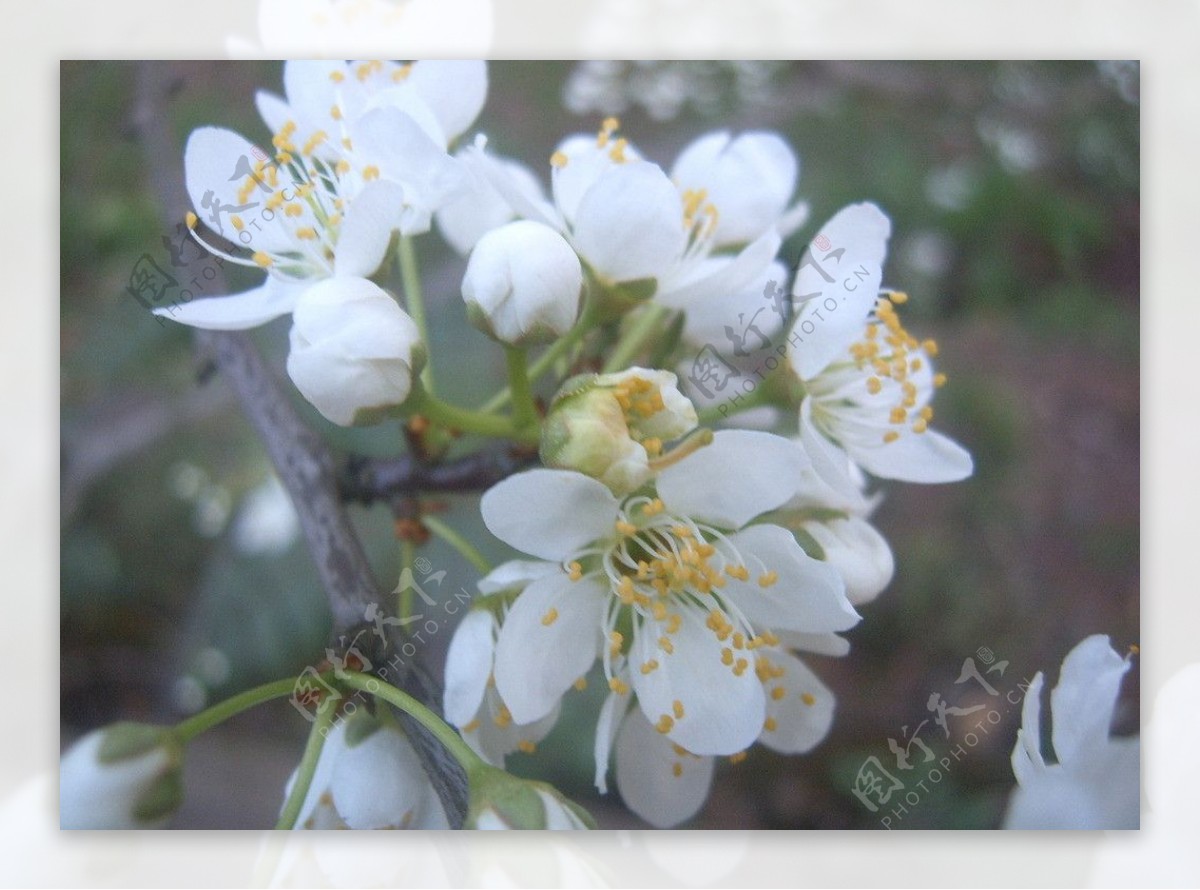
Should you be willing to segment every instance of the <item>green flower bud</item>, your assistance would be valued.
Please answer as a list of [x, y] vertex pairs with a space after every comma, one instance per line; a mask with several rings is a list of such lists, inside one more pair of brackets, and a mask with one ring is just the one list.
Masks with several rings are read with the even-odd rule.
[[662, 456], [665, 442], [679, 438], [697, 426], [697, 415], [690, 401], [679, 392], [674, 373], [634, 367], [620, 373], [578, 376], [566, 382], [554, 399], [543, 427], [540, 455], [547, 467], [576, 470], [599, 480], [619, 496], [630, 493], [652, 477], [654, 462]]

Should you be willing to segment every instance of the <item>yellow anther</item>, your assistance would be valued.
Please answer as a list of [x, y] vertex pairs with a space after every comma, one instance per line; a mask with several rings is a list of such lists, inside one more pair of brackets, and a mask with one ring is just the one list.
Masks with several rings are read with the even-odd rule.
[[635, 599], [635, 592], [632, 580], [629, 576], [622, 576], [617, 588], [618, 596], [625, 605], [629, 605], [633, 603]]
[[673, 742], [671, 744], [672, 749], [677, 756], [681, 757], [695, 757], [692, 753], [685, 748]]
[[920, 417], [927, 422], [932, 420], [934, 412], [932, 407], [927, 405], [920, 410]]
[[748, 757], [747, 751], [744, 750], [729, 756], [729, 762], [732, 764], [737, 764], [742, 762]]
[[882, 383], [878, 376], [873, 376], [867, 379], [867, 388], [869, 393], [873, 395], [878, 394], [882, 388]]
[[198, 222], [198, 216], [193, 212], [189, 211], [186, 215], [185, 219], [187, 228], [190, 230], [194, 230]]
[[530, 740], [520, 740], [517, 744], [518, 751], [528, 754], [533, 754], [536, 750], [536, 744]]
[[288, 165], [292, 163], [294, 157], [287, 151], [282, 151], [276, 155], [276, 160], [281, 164]]
[[555, 151], [550, 158], [550, 163], [552, 167], [561, 169], [567, 165], [568, 161], [568, 157], [563, 151]]
[[927, 428], [927, 422], [923, 419], [918, 419], [912, 426], [911, 428], [913, 432], [918, 434], [926, 432]]
[[731, 666], [734, 661], [733, 652], [731, 648], [726, 647], [721, 649], [721, 660], [724, 665]]
[[725, 565], [724, 571], [731, 577], [737, 580], [743, 581], [747, 581], [749, 577], [749, 572], [746, 566], [733, 564]]
[[920, 371], [923, 366], [922, 360], [918, 357], [914, 357], [910, 363], [909, 367], [912, 372]]
[[894, 291], [889, 294], [891, 300], [894, 304], [901, 305], [908, 301], [908, 294], [904, 292]]
[[602, 131], [610, 133], [620, 128], [620, 119], [614, 116], [610, 116], [605, 118], [602, 124]]
[[578, 691], [582, 691], [586, 690], [588, 684], [586, 677], [582, 676], [576, 680], [573, 685], [573, 688]]
[[577, 561], [573, 561], [568, 564], [568, 576], [571, 581], [579, 581], [583, 576], [581, 564]]
[[786, 689], [780, 686], [772, 689], [770, 694], [772, 699], [777, 701], [783, 699], [786, 695]]
[[673, 775], [677, 778], [682, 776], [683, 770], [682, 763], [677, 761], [673, 763], [672, 767], [672, 771]]
[[330, 80], [336, 83], [339, 83], [345, 80], [345, 75], [342, 71], [338, 70], [333, 70], [329, 75]]
[[685, 715], [685, 710], [681, 700], [674, 700], [672, 706], [673, 712], [676, 720], [682, 719]]
[[617, 163], [625, 163], [628, 159], [625, 153], [628, 143], [625, 138], [617, 138], [609, 151], [609, 156], [611, 160]]
[[615, 677], [609, 680], [609, 689], [616, 694], [621, 695], [627, 694], [629, 691], [629, 686], [625, 682], [618, 678]]
[[658, 661], [654, 659], [651, 659], [640, 666], [640, 670], [643, 675], [648, 675], [660, 666]]
[[764, 730], [771, 732], [775, 731], [778, 726], [776, 719], [773, 717], [767, 717], [763, 725]]
[[769, 588], [778, 582], [778, 573], [772, 570], [760, 575], [758, 579], [758, 583], [761, 588]]
[[674, 634], [678, 632], [682, 623], [682, 617], [678, 612], [669, 616], [666, 629], [668, 634]]
[[659, 637], [658, 644], [667, 654], [672, 654], [674, 651], [674, 645], [670, 639], [667, 636]]
[[926, 339], [921, 344], [924, 351], [931, 357], [937, 357], [939, 350], [938, 345], [934, 339]]
[[285, 205], [284, 210], [286, 216], [291, 217], [300, 217], [303, 213], [303, 206], [296, 202], [292, 202]]
[[269, 255], [262, 251], [258, 251], [253, 254], [252, 258], [255, 263], [261, 267], [266, 268], [271, 266], [273, 262], [272, 258]]
[[667, 607], [664, 601], [658, 600], [653, 602], [651, 608], [654, 619], [658, 621], [662, 621], [666, 619], [667, 615]]
[[939, 388], [944, 386], [948, 379], [946, 374], [939, 372], [934, 375], [933, 382], [935, 387]]
[[735, 676], [742, 676], [749, 666], [748, 660], [744, 658], [738, 658], [733, 668], [733, 672]]
[[314, 227], [301, 227], [296, 230], [296, 236], [303, 240], [317, 240], [318, 234]]
[[339, 120], [343, 119], [343, 113], [339, 105], [334, 104], [330, 110], [330, 116], [335, 120]]
[[372, 64], [368, 62], [359, 65], [356, 69], [356, 75], [360, 81], [364, 81], [369, 77], [373, 70]]
[[408, 78], [411, 73], [413, 65], [412, 63], [407, 63], [396, 69], [392, 74], [392, 80], [397, 83], [402, 82]]
[[674, 719], [669, 715], [663, 714], [659, 719], [655, 725], [655, 729], [661, 734], [666, 734], [670, 732], [674, 725]]
[[652, 437], [644, 440], [642, 444], [649, 457], [658, 457], [662, 453], [663, 447], [662, 439]]
[[746, 640], [745, 635], [741, 632], [737, 632], [733, 634], [732, 644], [735, 649], [741, 650], [745, 648]]
[[344, 148], [348, 150], [352, 150], [352, 140], [348, 137], [343, 137], [341, 141]]
[[374, 165], [368, 165], [364, 169], [362, 174], [364, 181], [371, 181], [379, 178], [380, 174], [380, 171], [378, 167]]
[[893, 430], [889, 430], [883, 434], [883, 440], [885, 444], [889, 444], [898, 440], [900, 436], [899, 433]]
[[800, 696], [802, 701], [805, 705], [810, 706], [814, 705], [816, 702], [816, 698], [810, 693], [804, 693]]
[[690, 527], [683, 525], [674, 525], [671, 530], [677, 537], [684, 538], [690, 538], [694, 535], [693, 531]]
[[906, 422], [907, 418], [907, 413], [903, 407], [897, 407], [892, 409], [889, 419], [892, 424], [902, 424]]
[[649, 516], [657, 515], [665, 510], [665, 506], [661, 499], [655, 498], [642, 507], [642, 511], [644, 515]]
[[551, 626], [557, 619], [559, 614], [556, 608], [551, 607], [542, 617], [541, 622], [543, 626]]
[[327, 135], [324, 131], [318, 130], [310, 136], [302, 149], [302, 154], [307, 155], [311, 155], [315, 148], [327, 139]]
[[472, 732], [476, 730], [480, 727], [480, 721], [477, 717], [461, 728], [463, 732]]
[[509, 709], [505, 706], [501, 706], [499, 712], [494, 716], [493, 721], [499, 728], [504, 728], [511, 724], [513, 719]]
[[615, 527], [618, 533], [625, 536], [631, 536], [636, 534], [638, 530], [637, 526], [624, 520], [619, 520], [615, 523]]
[[777, 646], [780, 641], [777, 635], [768, 630], [762, 633], [760, 637], [765, 644], [771, 646]]
[[624, 641], [623, 634], [615, 630], [610, 633], [609, 639], [612, 646], [620, 648]]

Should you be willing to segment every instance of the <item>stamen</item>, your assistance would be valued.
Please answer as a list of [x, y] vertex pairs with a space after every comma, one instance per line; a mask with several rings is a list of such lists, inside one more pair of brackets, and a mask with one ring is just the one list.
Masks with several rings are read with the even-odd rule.
[[541, 620], [542, 625], [547, 627], [553, 624], [558, 618], [558, 613], [557, 609], [552, 607], [544, 614]]

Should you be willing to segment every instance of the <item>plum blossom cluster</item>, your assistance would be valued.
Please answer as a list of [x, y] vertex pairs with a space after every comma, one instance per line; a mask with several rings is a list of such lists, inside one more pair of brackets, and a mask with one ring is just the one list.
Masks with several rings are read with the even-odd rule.
[[[288, 373], [301, 394], [331, 422], [346, 426], [400, 419], [425, 460], [439, 460], [459, 435], [508, 440], [538, 450], [541, 465], [509, 477], [485, 492], [478, 506], [487, 529], [516, 553], [486, 575], [448, 650], [444, 707], [472, 784], [469, 826], [584, 828], [586, 817], [547, 786], [519, 784], [501, 770], [512, 751], [535, 753], [572, 690], [605, 684], [592, 738], [597, 789], [608, 792], [610, 772], [626, 805], [656, 827], [678, 825], [700, 812], [720, 757], [739, 762], [756, 743], [785, 754], [803, 754], [823, 742], [835, 718], [836, 700], [806, 656], [846, 656], [860, 609], [886, 589], [894, 570], [892, 549], [871, 522], [879, 478], [931, 483], [965, 479], [973, 470], [968, 452], [932, 428], [937, 346], [908, 332], [899, 315], [907, 296], [882, 285], [890, 220], [875, 204], [853, 204], [814, 231], [798, 265], [785, 246], [807, 221], [798, 157], [778, 133], [717, 131], [697, 137], [667, 166], [648, 158], [610, 117], [589, 133], [568, 135], [543, 162], [531, 165], [494, 153], [485, 135], [468, 136], [485, 102], [488, 80], [483, 62], [287, 62], [283, 96], [260, 92], [257, 109], [273, 135], [267, 152], [230, 130], [207, 126], [191, 134], [184, 157], [194, 238], [228, 262], [262, 270], [263, 282], [249, 291], [180, 306], [171, 318], [196, 327], [241, 330], [291, 315]], [[399, 828], [448, 824], [412, 747], [395, 724], [366, 718], [332, 739], [287, 798], [301, 825]], [[464, 258], [461, 315], [500, 347], [508, 376], [493, 399], [478, 409], [452, 405], [436, 396], [415, 241], [434, 229]], [[736, 398], [703, 399], [676, 374], [700, 346], [735, 364], [744, 350], [718, 347], [723, 333], [760, 313], [765, 288], [786, 296], [756, 329], [778, 359], [754, 400], [773, 409], [771, 430], [740, 428]]]

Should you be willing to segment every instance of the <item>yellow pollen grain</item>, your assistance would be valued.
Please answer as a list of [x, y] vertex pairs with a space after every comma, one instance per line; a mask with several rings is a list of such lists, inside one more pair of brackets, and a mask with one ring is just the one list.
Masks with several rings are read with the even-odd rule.
[[348, 137], [343, 137], [341, 141], [343, 146], [348, 150], [352, 150], [352, 140]]
[[578, 691], [582, 691], [586, 690], [588, 684], [586, 677], [582, 676], [576, 680], [573, 685], [573, 688]]
[[258, 251], [254, 253], [252, 258], [255, 263], [261, 267], [266, 268], [271, 266], [273, 262], [272, 258], [269, 255], [262, 251]]
[[299, 203], [293, 202], [285, 205], [284, 210], [286, 216], [291, 217], [298, 217], [302, 215], [303, 211], [303, 207]]
[[341, 159], [335, 163], [335, 171], [339, 174], [345, 174], [349, 172], [351, 168], [350, 163], [344, 159]]
[[669, 715], [663, 714], [659, 719], [655, 725], [655, 729], [661, 734], [665, 735], [670, 732], [674, 725], [674, 719]]
[[625, 536], [631, 536], [636, 534], [638, 530], [636, 526], [624, 520], [618, 520], [615, 524], [616, 531]]
[[500, 728], [504, 728], [508, 726], [512, 723], [512, 716], [507, 707], [502, 707], [498, 714], [493, 719], [494, 724]]
[[374, 165], [368, 165], [363, 171], [362, 177], [366, 181], [371, 181], [379, 178], [380, 174], [379, 168]]
[[721, 660], [724, 665], [730, 666], [734, 663], [733, 650], [727, 647], [721, 649]]
[[341, 108], [337, 105], [333, 105], [330, 110], [330, 116], [335, 120], [340, 120], [344, 117]]
[[670, 615], [667, 622], [667, 634], [674, 634], [678, 632], [682, 623], [682, 617], [679, 613], [675, 613]]
[[518, 750], [527, 754], [533, 754], [536, 750], [536, 744], [530, 740], [520, 740], [517, 744]]
[[907, 417], [907, 413], [903, 407], [897, 407], [892, 409], [889, 419], [892, 424], [902, 424], [906, 422]]
[[315, 240], [319, 237], [317, 231], [311, 227], [300, 227], [296, 232], [297, 237], [303, 240]]
[[745, 636], [742, 632], [735, 632], [732, 641], [733, 648], [740, 650], [745, 648], [746, 641]]
[[185, 217], [187, 228], [192, 231], [196, 226], [198, 222], [198, 216], [193, 212], [189, 211]]
[[814, 705], [816, 702], [816, 698], [810, 693], [804, 693], [801, 695], [801, 699], [805, 705], [810, 706]]
[[674, 700], [672, 706], [675, 719], [682, 719], [685, 715], [684, 706], [680, 700]]
[[913, 432], [918, 434], [926, 432], [927, 428], [927, 422], [923, 419], [919, 419], [913, 424], [911, 428]]
[[909, 298], [906, 292], [895, 291], [890, 293], [890, 299], [894, 304], [901, 305], [907, 302]]
[[617, 163], [623, 163], [628, 160], [625, 153], [628, 143], [625, 138], [618, 138], [613, 144], [609, 152], [609, 156], [611, 160]]
[[576, 561], [573, 561], [568, 564], [568, 576], [571, 581], [579, 581], [582, 577], [582, 567], [580, 563]]
[[673, 775], [677, 778], [682, 776], [683, 767], [681, 762], [674, 762], [672, 768]]
[[898, 440], [901, 434], [893, 430], [891, 430], [884, 433], [883, 440], [885, 444], [889, 444]]
[[602, 124], [602, 131], [610, 133], [620, 128], [620, 120], [615, 116], [610, 116], [605, 118]]
[[667, 635], [659, 638], [658, 643], [659, 647], [664, 650], [667, 654], [673, 654], [674, 650], [674, 645]]
[[738, 764], [744, 761], [748, 757], [747, 751], [744, 750], [729, 756], [729, 762], [732, 764]]
[[276, 158], [279, 163], [287, 165], [292, 163], [293, 157], [288, 151], [282, 151], [276, 155]]
[[480, 725], [480, 720], [477, 718], [471, 721], [467, 724], [461, 728], [463, 732], [472, 732], [478, 729]]
[[333, 70], [329, 75], [330, 80], [336, 83], [339, 83], [345, 80], [345, 75], [342, 71], [338, 70]]
[[402, 82], [408, 78], [411, 73], [413, 67], [412, 62], [401, 66], [392, 73], [392, 80], [397, 83]]
[[927, 422], [933, 420], [933, 408], [927, 405], [920, 410], [920, 417]]
[[655, 498], [643, 506], [642, 509], [643, 514], [647, 516], [652, 516], [661, 513], [666, 509], [661, 499]]
[[609, 680], [609, 686], [611, 691], [619, 695], [627, 694], [629, 690], [628, 684], [618, 678], [615, 677]]
[[759, 586], [764, 589], [772, 586], [778, 582], [778, 573], [775, 571], [769, 571], [759, 576], [758, 581]]
[[934, 375], [933, 381], [935, 387], [939, 388], [944, 386], [948, 379], [946, 374], [939, 372]]
[[743, 581], [747, 581], [749, 577], [749, 572], [746, 566], [742, 565], [730, 564], [725, 567], [725, 572], [731, 577], [737, 580]]
[[542, 625], [547, 627], [553, 624], [557, 619], [559, 614], [556, 608], [551, 607], [544, 615], [541, 620]]
[[659, 667], [659, 663], [656, 659], [651, 659], [640, 666], [640, 670], [643, 675], [647, 675], [651, 673]]
[[691, 752], [676, 743], [672, 742], [671, 745], [672, 749], [677, 756], [681, 757], [687, 757], [696, 756], [691, 754]]
[[772, 699], [778, 701], [782, 699], [786, 696], [786, 689], [783, 687], [776, 687], [772, 689], [770, 694]]
[[563, 151], [555, 151], [550, 158], [550, 163], [552, 167], [560, 169], [566, 166], [568, 162], [568, 157]]
[[939, 350], [938, 345], [934, 339], [926, 339], [921, 344], [924, 351], [931, 357], [937, 357]]
[[658, 621], [662, 621], [666, 619], [667, 615], [667, 607], [665, 603], [661, 601], [655, 601], [651, 607], [654, 619]]
[[776, 719], [773, 717], [767, 717], [764, 723], [764, 730], [771, 732], [775, 731], [778, 726]]
[[867, 379], [867, 388], [869, 393], [873, 395], [878, 394], [882, 388], [882, 383], [878, 376], [873, 376]]
[[635, 598], [635, 593], [632, 580], [629, 576], [623, 576], [618, 584], [617, 591], [619, 597], [624, 604], [628, 605], [634, 602]]
[[241, 218], [237, 215], [232, 215], [230, 218], [231, 223], [237, 231], [242, 231], [244, 228], [244, 223]]
[[738, 658], [734, 666], [733, 671], [734, 675], [739, 677], [743, 675], [749, 666], [748, 660], [744, 658]]
[[657, 438], [647, 438], [642, 444], [648, 456], [653, 457], [657, 457], [662, 453], [663, 447], [662, 439]]
[[923, 367], [923, 363], [919, 357], [914, 357], [911, 362], [909, 366], [911, 371], [915, 372], [919, 371]]

